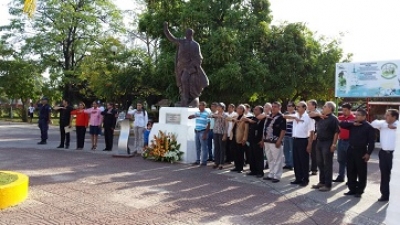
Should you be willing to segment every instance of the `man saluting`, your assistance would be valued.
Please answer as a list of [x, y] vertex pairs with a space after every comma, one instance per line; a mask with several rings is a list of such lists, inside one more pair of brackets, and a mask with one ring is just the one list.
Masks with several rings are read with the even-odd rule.
[[389, 184], [393, 161], [393, 153], [395, 149], [396, 135], [396, 130], [399, 123], [398, 118], [399, 120], [399, 111], [395, 109], [390, 109], [386, 111], [385, 120], [374, 120], [371, 124], [374, 128], [379, 129], [380, 133], [380, 141], [382, 149], [379, 152], [379, 166], [381, 174], [380, 193], [381, 191], [382, 196], [377, 200], [383, 202], [389, 201], [390, 191]]
[[356, 117], [354, 122], [344, 120], [340, 122], [340, 127], [349, 130], [349, 146], [347, 152], [347, 171], [348, 185], [349, 191], [343, 194], [346, 195], [353, 195], [359, 199], [363, 193], [367, 183], [367, 163], [373, 150], [375, 146], [375, 131], [373, 127], [366, 121], [366, 117], [367, 113], [364, 109], [358, 109], [356, 113]]

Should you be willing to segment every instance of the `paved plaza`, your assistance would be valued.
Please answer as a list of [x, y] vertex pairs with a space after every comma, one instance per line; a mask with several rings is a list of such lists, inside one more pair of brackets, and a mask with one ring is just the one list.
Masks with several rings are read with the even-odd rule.
[[[98, 150], [94, 152], [90, 151], [90, 136], [86, 135], [85, 151], [75, 151], [75, 133], [72, 137], [71, 150], [55, 149], [59, 144], [59, 132], [57, 127], [51, 127], [48, 144], [44, 146], [38, 146], [40, 132], [36, 125], [0, 122], [0, 170], [11, 170], [27, 174], [30, 178], [30, 191], [28, 200], [17, 206], [0, 211], [0, 225], [25, 224], [82, 224], [86, 225], [137, 224], [183, 225], [190, 224], [241, 224], [245, 225], [288, 224], [310, 225], [353, 224], [367, 225], [382, 224], [385, 219], [388, 203], [376, 202], [379, 197], [379, 175], [377, 151], [373, 154], [369, 163], [368, 182], [365, 194], [359, 199], [342, 195], [347, 189], [344, 183], [334, 184], [331, 192], [323, 193], [311, 189], [311, 184], [318, 183], [317, 176], [312, 176], [309, 187], [300, 187], [289, 183], [294, 180], [293, 171], [285, 171], [281, 182], [275, 184], [243, 174], [228, 172], [233, 166], [227, 166], [222, 170], [212, 170], [212, 164], [201, 168], [192, 165], [163, 163], [147, 161], [139, 157], [125, 159], [112, 157], [110, 152], [105, 153], [100, 150], [104, 148], [104, 139], [100, 136]], [[334, 171], [337, 171], [337, 163], [335, 158]]]

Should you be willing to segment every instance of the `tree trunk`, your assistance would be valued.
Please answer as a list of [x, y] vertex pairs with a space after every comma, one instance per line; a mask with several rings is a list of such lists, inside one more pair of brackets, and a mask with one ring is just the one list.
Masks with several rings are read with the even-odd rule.
[[28, 99], [20, 98], [22, 103], [22, 109], [20, 109], [21, 111], [20, 115], [21, 115], [22, 122], [28, 122], [28, 110], [26, 106], [27, 100]]

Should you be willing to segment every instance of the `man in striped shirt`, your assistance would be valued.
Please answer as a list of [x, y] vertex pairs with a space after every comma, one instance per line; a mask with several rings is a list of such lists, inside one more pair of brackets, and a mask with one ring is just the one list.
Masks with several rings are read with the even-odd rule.
[[[286, 129], [285, 136], [283, 140], [283, 148], [285, 160], [285, 167], [284, 165], [283, 169], [293, 170], [293, 151], [292, 153], [293, 147], [292, 129], [293, 127], [293, 119], [286, 119]], [[287, 105], [287, 111], [284, 115], [292, 116], [296, 114], [295, 110], [295, 106], [293, 102], [289, 102]]]
[[203, 101], [199, 103], [199, 112], [197, 112], [193, 115], [191, 115], [187, 118], [192, 119], [196, 118], [195, 123], [196, 121], [195, 130], [195, 138], [197, 155], [197, 159], [195, 163], [193, 165], [207, 166], [208, 152], [208, 134], [210, 127], [210, 114], [205, 110], [207, 103]]

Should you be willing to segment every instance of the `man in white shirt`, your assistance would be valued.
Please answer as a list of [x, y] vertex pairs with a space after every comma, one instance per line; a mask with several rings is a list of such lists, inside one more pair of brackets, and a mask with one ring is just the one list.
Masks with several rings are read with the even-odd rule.
[[379, 166], [381, 174], [381, 180], [380, 187], [381, 197], [377, 200], [384, 202], [389, 201], [390, 190], [389, 185], [390, 181], [390, 177], [393, 161], [393, 153], [395, 149], [396, 135], [396, 130], [399, 123], [398, 118], [399, 120], [399, 111], [395, 109], [388, 109], [385, 115], [385, 120], [374, 120], [371, 124], [373, 127], [380, 130], [380, 138], [381, 148], [382, 148], [379, 152]]
[[[208, 135], [207, 145], [208, 147], [208, 161], [210, 162], [214, 161], [213, 156], [213, 131], [215, 120], [214, 118], [210, 118], [210, 125]], [[213, 102], [210, 107], [211, 113], [211, 114], [215, 114], [217, 112], [217, 108], [218, 104], [217, 102]]]
[[35, 109], [35, 108], [32, 103], [31, 103], [28, 109], [30, 121], [31, 124], [32, 122], [33, 117]]
[[133, 152], [140, 153], [142, 153], [142, 151], [144, 147], [144, 131], [146, 130], [148, 121], [148, 115], [146, 111], [143, 107], [143, 103], [137, 103], [137, 108], [132, 110], [128, 110], [128, 114], [127, 118], [134, 118], [133, 126], [134, 130], [134, 143]]
[[295, 177], [295, 181], [291, 182], [291, 184], [297, 184], [303, 186], [307, 186], [309, 182], [309, 160], [312, 147], [314, 131], [315, 131], [315, 121], [308, 116], [307, 112], [307, 103], [303, 101], [296, 104], [297, 111], [295, 115], [285, 115], [284, 118], [289, 119], [293, 119], [292, 137], [293, 139], [293, 158]]
[[253, 115], [251, 111], [251, 106], [247, 103], [242, 104], [245, 106], [245, 111], [244, 116], [247, 117], [252, 117]]
[[228, 130], [228, 135], [226, 147], [226, 163], [231, 164], [234, 160], [233, 147], [233, 143], [235, 143], [231, 140], [234, 138], [230, 136], [232, 135], [231, 133], [233, 126], [233, 124], [232, 119], [237, 117], [237, 113], [235, 111], [235, 106], [234, 104], [230, 104], [228, 107], [228, 112], [226, 113], [228, 118], [229, 123]]

